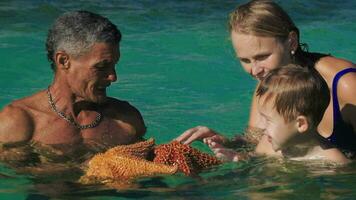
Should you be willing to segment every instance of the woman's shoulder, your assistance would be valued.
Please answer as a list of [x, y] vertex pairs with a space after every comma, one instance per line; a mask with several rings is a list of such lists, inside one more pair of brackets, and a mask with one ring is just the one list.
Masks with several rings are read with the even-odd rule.
[[335, 76], [338, 72], [347, 68], [354, 67], [355, 67], [355, 64], [348, 60], [331, 56], [327, 56], [320, 58], [320, 60], [319, 61], [315, 63], [315, 68], [325, 80], [329, 86], [330, 87], [331, 87], [333, 80]]
[[[330, 88], [331, 88], [336, 74], [345, 69], [350, 68], [356, 68], [355, 64], [350, 61], [330, 56], [322, 58], [318, 63], [317, 63], [315, 67], [319, 73], [323, 76]], [[339, 100], [339, 103], [344, 104], [344, 103], [355, 102], [356, 98], [354, 94], [356, 83], [356, 73], [346, 73], [341, 76], [337, 83], [337, 92]]]
[[354, 63], [348, 60], [341, 58], [337, 58], [329, 55], [321, 58], [319, 60], [315, 65], [315, 67], [320, 68], [330, 68], [337, 72], [343, 69], [351, 67], [354, 67], [355, 65]]

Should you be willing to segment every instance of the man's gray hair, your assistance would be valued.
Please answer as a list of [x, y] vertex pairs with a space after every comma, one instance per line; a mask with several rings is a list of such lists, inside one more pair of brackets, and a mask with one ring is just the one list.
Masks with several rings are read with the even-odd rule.
[[87, 11], [75, 11], [66, 13], [57, 18], [53, 25], [49, 30], [46, 43], [47, 55], [48, 59], [51, 63], [51, 66], [54, 71], [56, 70], [56, 65], [54, 60], [54, 56], [56, 52], [60, 51], [64, 51], [70, 55], [76, 57], [82, 55], [91, 49], [94, 44], [98, 42], [110, 43], [116, 45], [120, 43], [121, 38], [121, 34], [117, 27], [106, 18], [97, 14]]

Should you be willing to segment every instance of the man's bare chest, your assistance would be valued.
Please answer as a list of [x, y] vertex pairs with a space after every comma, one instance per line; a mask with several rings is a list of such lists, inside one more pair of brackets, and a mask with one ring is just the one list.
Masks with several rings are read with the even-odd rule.
[[112, 146], [123, 144], [127, 144], [132, 142], [136, 140], [136, 132], [134, 128], [129, 124], [119, 121], [106, 118], [103, 118], [101, 122], [95, 127], [81, 130], [64, 120], [60, 118], [55, 118], [53, 119], [44, 120], [37, 124], [36, 128], [34, 131], [33, 140], [45, 144], [72, 144], [79, 143], [92, 142], [103, 145]]

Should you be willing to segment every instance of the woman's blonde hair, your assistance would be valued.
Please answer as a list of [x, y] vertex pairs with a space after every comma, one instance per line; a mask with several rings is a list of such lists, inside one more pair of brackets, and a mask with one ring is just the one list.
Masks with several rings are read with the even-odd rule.
[[281, 39], [287, 39], [291, 31], [295, 31], [299, 35], [299, 30], [286, 12], [277, 4], [272, 1], [268, 0], [254, 0], [242, 5], [241, 5], [234, 11], [230, 15], [229, 26], [229, 30], [238, 32], [246, 34], [251, 34], [256, 36], [277, 37]]
[[299, 42], [300, 34], [299, 30], [294, 23], [288, 14], [276, 3], [270, 0], [253, 0], [239, 6], [230, 14], [228, 26], [230, 32], [234, 31], [240, 33], [257, 36], [268, 37], [273, 37], [278, 39], [283, 42], [288, 39], [290, 32], [296, 32], [297, 38], [298, 46], [293, 55], [291, 54], [292, 59], [293, 63], [300, 65], [304, 67], [314, 67], [315, 62], [321, 57], [325, 54], [312, 54], [308, 52], [308, 48], [307, 44]]

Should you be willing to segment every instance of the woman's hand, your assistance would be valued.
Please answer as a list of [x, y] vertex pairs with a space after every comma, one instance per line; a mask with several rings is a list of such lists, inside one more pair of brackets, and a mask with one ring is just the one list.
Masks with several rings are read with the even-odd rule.
[[[211, 137], [219, 134], [217, 133], [211, 129], [207, 128], [209, 127], [202, 126], [198, 126], [187, 130], [178, 137], [175, 140], [184, 144], [191, 144], [193, 141], [198, 140], [202, 140], [205, 138]], [[218, 135], [221, 137], [223, 136]]]
[[224, 147], [224, 145], [228, 140], [228, 139], [209, 128], [204, 126], [197, 126], [186, 131], [178, 137], [175, 140], [184, 144], [189, 144], [197, 140], [201, 140], [213, 151], [216, 156], [217, 157], [222, 160], [227, 162], [231, 162], [232, 161], [237, 162], [239, 159], [238, 155], [236, 151], [232, 149]]

